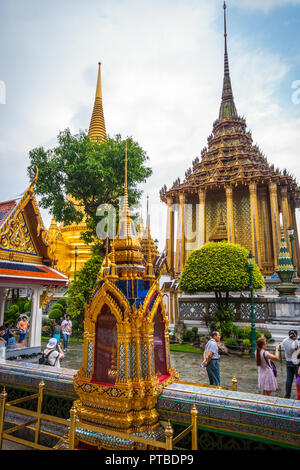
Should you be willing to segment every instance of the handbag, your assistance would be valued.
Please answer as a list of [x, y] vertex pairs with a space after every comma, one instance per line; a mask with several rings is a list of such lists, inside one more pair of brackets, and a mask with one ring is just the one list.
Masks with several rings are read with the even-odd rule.
[[266, 355], [265, 357], [265, 353], [263, 353], [264, 358], [270, 368], [271, 368], [275, 378], [276, 376], [277, 378], [277, 370], [276, 366], [272, 360], [267, 360]]

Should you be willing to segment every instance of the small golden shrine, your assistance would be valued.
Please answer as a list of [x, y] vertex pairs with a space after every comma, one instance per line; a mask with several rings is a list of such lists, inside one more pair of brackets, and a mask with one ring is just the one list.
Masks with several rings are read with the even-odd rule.
[[125, 185], [124, 198], [125, 202], [116, 238], [112, 242], [109, 265], [107, 256], [102, 278], [95, 289], [90, 303], [86, 305], [84, 325], [84, 347], [82, 367], [74, 377], [74, 387], [79, 398], [74, 404], [79, 420], [76, 426], [76, 438], [77, 448], [91, 448], [86, 446], [93, 446], [100, 449], [125, 448], [125, 444], [119, 439], [108, 439], [101, 435], [89, 434], [80, 431], [80, 422], [96, 424], [128, 433], [140, 433], [145, 436], [157, 436], [161, 432], [156, 405], [157, 399], [163, 387], [178, 379], [178, 374], [170, 364], [168, 317], [159, 284], [159, 280], [154, 277], [150, 249], [150, 240], [148, 236], [148, 253], [145, 267], [140, 242], [136, 236], [134, 224], [129, 214], [127, 183], [127, 144], [125, 155]]
[[[91, 246], [86, 244], [81, 238], [81, 233], [87, 230], [86, 224], [84, 218], [80, 224], [75, 223], [68, 225], [61, 224], [58, 228], [55, 218], [53, 218], [48, 232], [49, 236], [50, 247], [54, 257], [57, 261], [57, 268], [62, 272], [68, 276], [70, 280], [73, 280], [75, 272], [75, 247], [77, 247], [76, 272], [80, 270], [86, 261], [90, 260], [91, 254]], [[101, 73], [101, 64], [99, 61], [98, 66], [98, 74], [95, 100], [88, 134], [91, 141], [99, 143], [103, 142], [106, 138], [106, 132], [103, 109], [102, 100]], [[73, 200], [74, 204], [77, 201]], [[66, 196], [71, 199], [70, 196]]]
[[[178, 178], [169, 190], [165, 185], [160, 192], [161, 200], [168, 204], [166, 248], [169, 271], [175, 276], [182, 271], [186, 260], [191, 251], [200, 247], [205, 243], [219, 237], [233, 243], [238, 243], [254, 253], [256, 261], [264, 275], [271, 275], [276, 268], [280, 247], [280, 212], [282, 215], [285, 237], [288, 241], [287, 229], [292, 226], [295, 234], [294, 257], [296, 268], [300, 270], [300, 253], [295, 210], [300, 206], [299, 189], [293, 176], [285, 169], [283, 171], [270, 165], [258, 146], [253, 144], [251, 133], [246, 128], [246, 120], [238, 115], [234, 100], [231, 83], [227, 46], [226, 5], [224, 1], [224, 30], [225, 44], [223, 93], [218, 119], [214, 122], [212, 134], [207, 139], [208, 143], [201, 153], [201, 159], [196, 157], [191, 168], [187, 170], [183, 182]], [[175, 239], [174, 227], [177, 214], [177, 234]], [[219, 216], [222, 212], [222, 222]]]

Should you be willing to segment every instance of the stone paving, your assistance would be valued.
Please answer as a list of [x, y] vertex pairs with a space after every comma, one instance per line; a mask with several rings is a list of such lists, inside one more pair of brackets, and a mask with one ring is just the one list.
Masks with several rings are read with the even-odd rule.
[[[238, 390], [242, 392], [255, 393], [259, 393], [257, 385], [257, 367], [254, 359], [243, 357], [244, 358], [233, 355], [228, 356], [221, 356], [220, 364], [221, 374], [221, 385], [230, 387], [233, 374], [237, 378], [238, 384]], [[205, 384], [209, 384], [206, 369], [200, 367], [202, 360], [202, 355], [199, 354], [176, 352], [171, 351], [171, 357], [172, 365], [176, 368], [180, 376], [180, 381], [194, 382]], [[82, 363], [82, 359], [83, 343], [72, 343], [69, 343], [69, 350], [65, 354], [65, 358], [62, 362], [62, 367], [66, 368], [79, 369]], [[285, 391], [286, 370], [285, 366], [285, 362], [276, 361], [276, 365], [278, 373], [277, 378], [278, 386], [278, 390], [271, 395], [275, 396], [284, 397]], [[294, 380], [291, 398], [295, 399], [297, 398], [295, 381]]]

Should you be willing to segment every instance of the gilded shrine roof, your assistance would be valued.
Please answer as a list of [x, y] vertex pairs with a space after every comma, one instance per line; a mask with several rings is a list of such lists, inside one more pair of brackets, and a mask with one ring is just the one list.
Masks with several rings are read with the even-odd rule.
[[224, 3], [224, 28], [225, 34], [224, 75], [222, 97], [218, 119], [214, 122], [212, 133], [207, 140], [207, 145], [201, 152], [200, 158], [196, 157], [192, 163], [192, 168], [187, 169], [183, 182], [178, 178], [168, 190], [165, 184], [160, 191], [161, 200], [167, 203], [167, 198], [171, 197], [178, 200], [179, 193], [188, 194], [196, 193], [200, 190], [209, 190], [224, 189], [224, 187], [234, 187], [256, 183], [260, 185], [267, 185], [271, 183], [286, 187], [294, 197], [298, 207], [300, 199], [298, 186], [294, 176], [285, 169], [281, 170], [268, 163], [266, 158], [258, 146], [253, 144], [251, 132], [247, 128], [245, 118], [238, 115], [234, 101], [229, 70], [229, 64], [227, 48], [226, 6]]

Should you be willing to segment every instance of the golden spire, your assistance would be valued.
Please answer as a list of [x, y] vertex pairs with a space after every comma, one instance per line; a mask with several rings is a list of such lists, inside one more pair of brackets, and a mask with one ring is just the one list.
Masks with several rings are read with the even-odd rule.
[[91, 141], [101, 143], [106, 139], [106, 133], [102, 101], [101, 75], [101, 62], [98, 63], [99, 68], [98, 69], [98, 73], [96, 93], [93, 111], [89, 129], [88, 135]]
[[125, 149], [125, 166], [124, 197], [124, 201], [122, 213], [120, 217], [119, 228], [115, 242], [114, 242], [116, 258], [116, 264], [129, 265], [131, 264], [140, 265], [144, 255], [141, 252], [141, 248], [140, 243], [136, 236], [135, 227], [130, 215], [128, 200], [127, 164], [127, 142], [126, 140]]
[[150, 241], [151, 237], [150, 232], [150, 224], [148, 224], [148, 231], [147, 250], [147, 261], [145, 273], [144, 278], [146, 280], [152, 281], [151, 280], [155, 279], [155, 277], [153, 271], [153, 266], [151, 256], [151, 252]]

